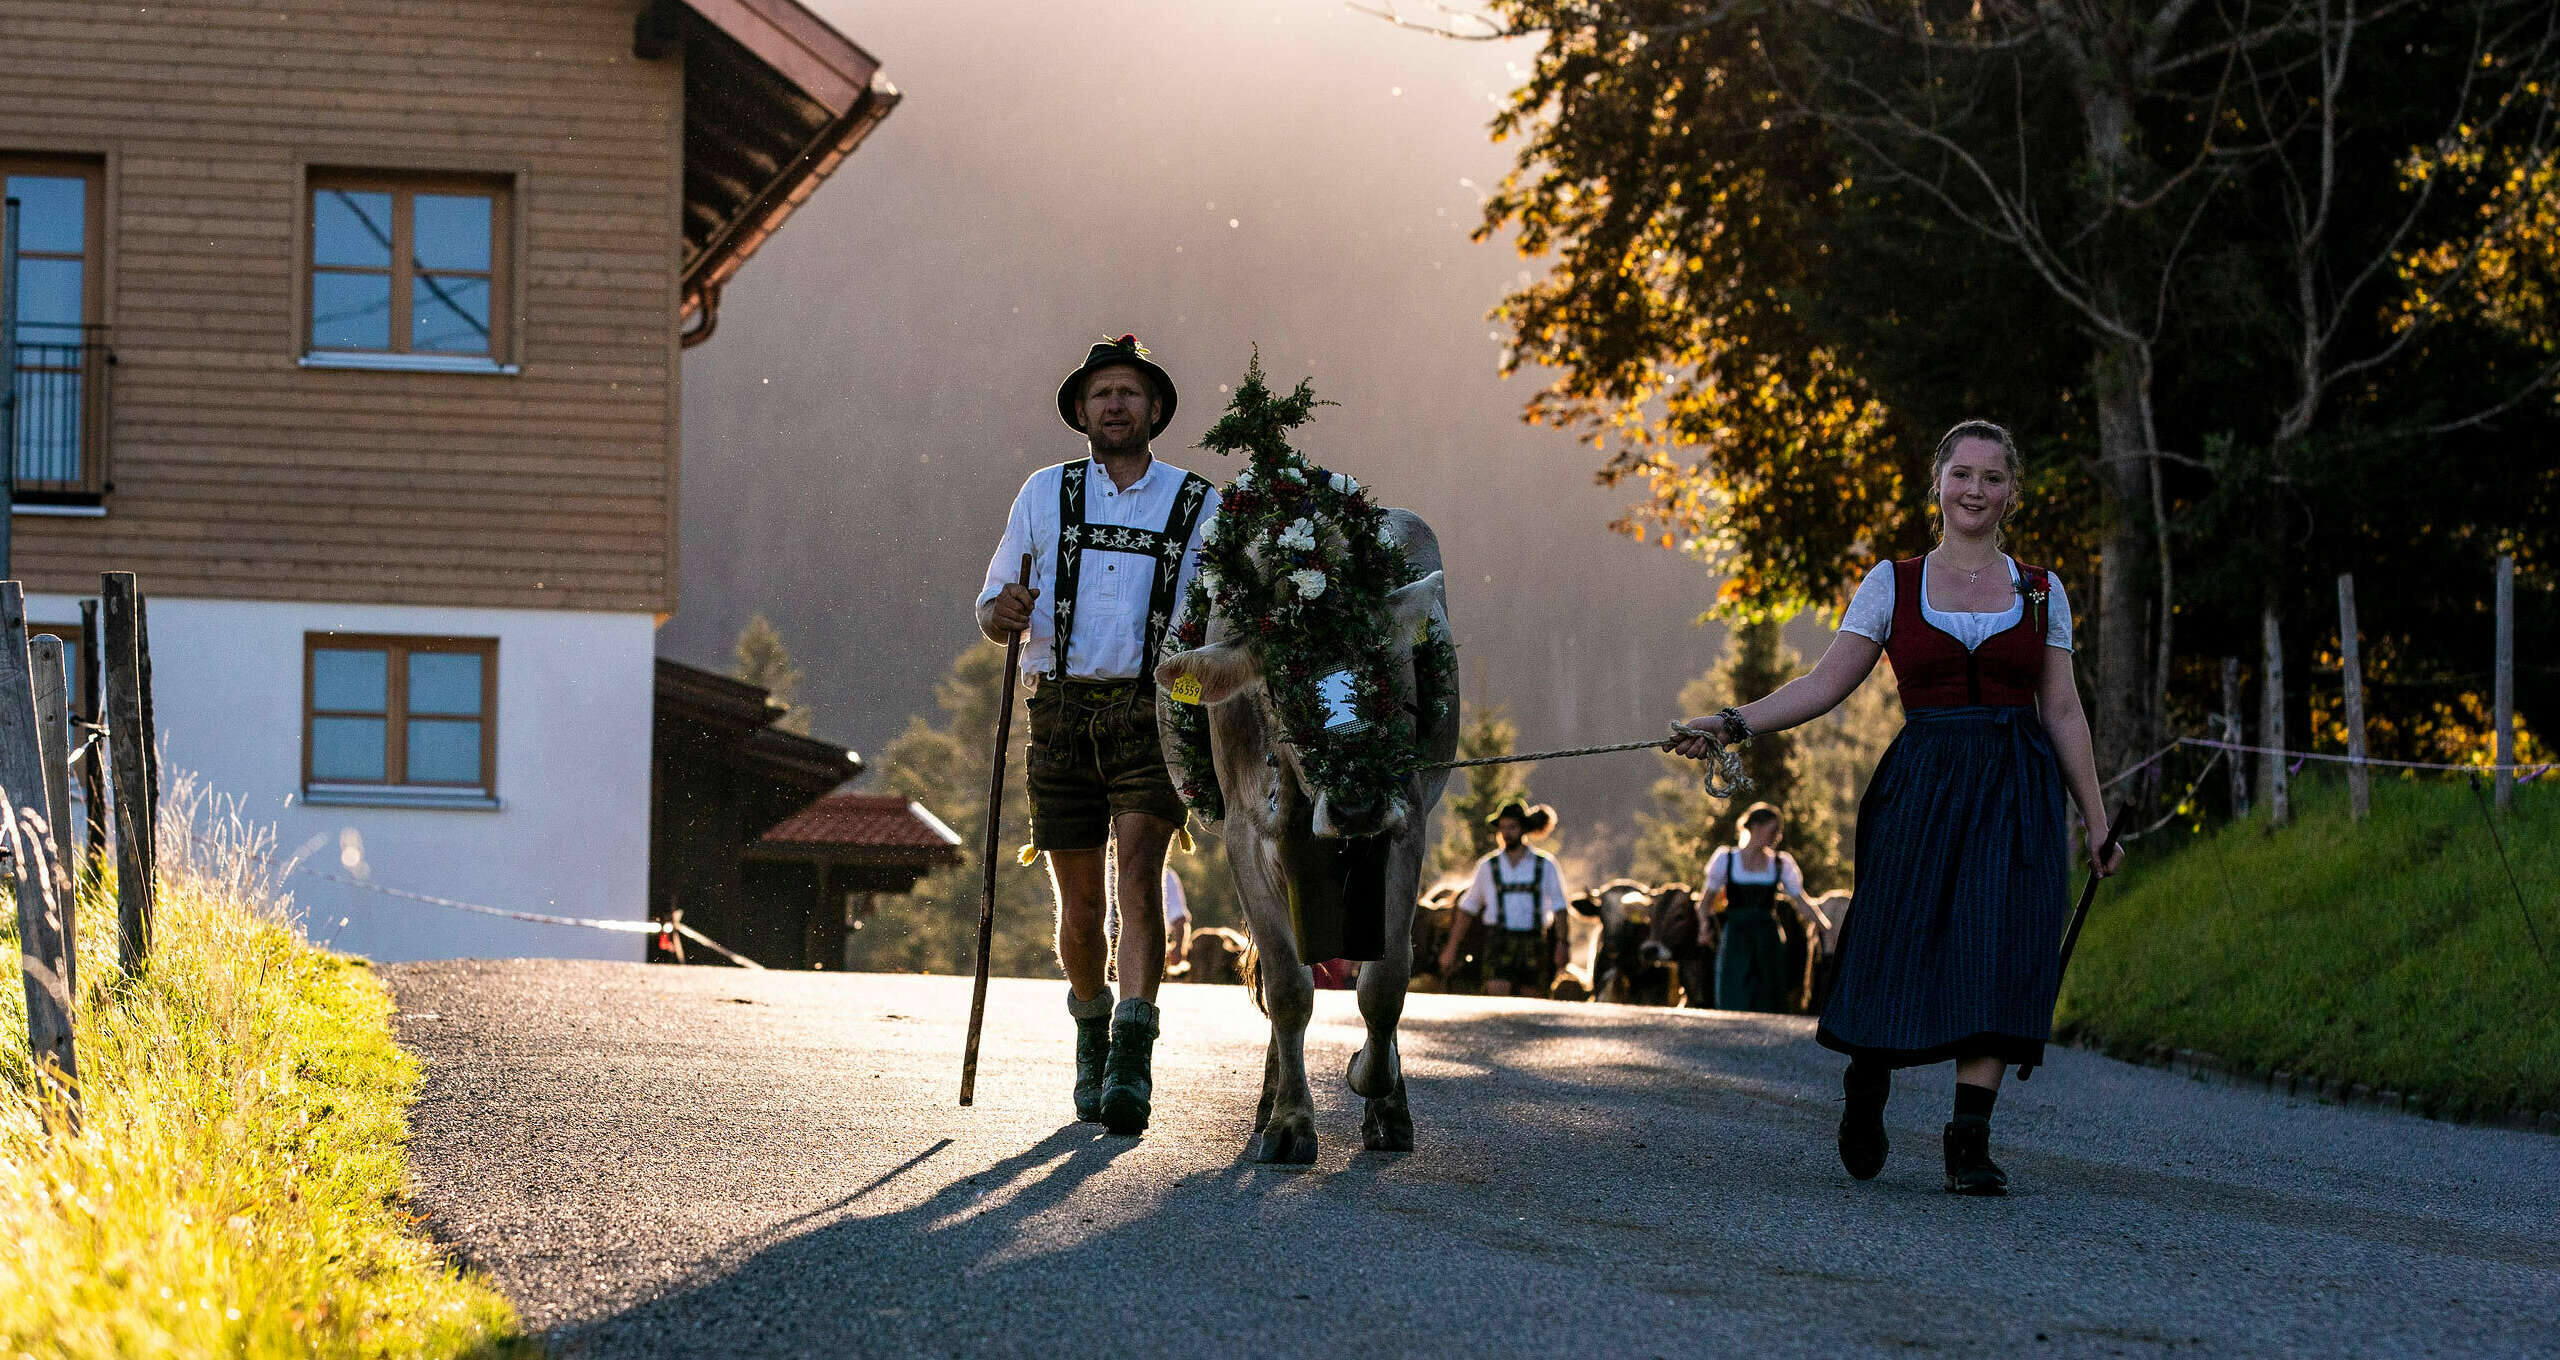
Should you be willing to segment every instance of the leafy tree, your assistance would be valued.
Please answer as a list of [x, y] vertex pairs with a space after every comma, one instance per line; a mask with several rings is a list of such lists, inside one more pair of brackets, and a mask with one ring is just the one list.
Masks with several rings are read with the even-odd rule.
[[[1476, 766], [1459, 772], [1458, 786], [1446, 795], [1444, 833], [1431, 867], [1436, 878], [1466, 877], [1480, 858], [1499, 843], [1489, 819], [1508, 801], [1530, 801], [1529, 774], [1534, 764]], [[1465, 701], [1458, 747], [1459, 760], [1511, 755], [1517, 751], [1517, 728], [1503, 705], [1482, 706]]]
[[1993, 414], [2021, 434], [2034, 464], [2021, 553], [2063, 569], [2083, 610], [2102, 763], [2112, 769], [2172, 721], [2173, 687], [2207, 693], [2206, 668], [2180, 660], [2180, 637], [2244, 637], [2323, 598], [2329, 559], [2396, 538], [2441, 554], [2462, 547], [2434, 526], [2477, 522], [2547, 541], [2531, 510], [2554, 500], [2550, 453], [2504, 454], [2494, 503], [2462, 477], [2377, 505], [2375, 462], [2517, 444], [2524, 419], [2548, 429], [2552, 350], [2519, 321], [2542, 307], [2560, 67], [2560, 21], [2545, 0], [2463, 0], [2339, 10], [2315, 0], [2223, 8], [2178, 0], [2083, 6], [1847, 0], [1498, 0], [1453, 36], [1540, 35], [1540, 57], [1493, 125], [1523, 147], [1483, 226], [1554, 264], [1498, 310], [1516, 336], [1509, 360], [1552, 375], [1527, 415], [1584, 432], [1604, 453], [1603, 475], [1649, 492], [1624, 527], [1699, 555], [1727, 573], [1720, 613], [1751, 621], [1834, 600], [1871, 551], [1911, 551], [1926, 540], [1924, 459], [1936, 433], [1963, 416]]
[[770, 701], [784, 708], [784, 713], [773, 725], [779, 729], [801, 735], [809, 734], [812, 712], [796, 704], [795, 694], [804, 674], [792, 663], [776, 626], [760, 611], [753, 613], [734, 644], [732, 677], [767, 690]]

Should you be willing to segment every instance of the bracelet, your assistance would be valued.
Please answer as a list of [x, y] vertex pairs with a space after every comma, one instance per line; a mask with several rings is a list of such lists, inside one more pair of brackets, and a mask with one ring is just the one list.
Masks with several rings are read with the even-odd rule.
[[1715, 715], [1726, 724], [1727, 739], [1737, 744], [1747, 743], [1753, 739], [1755, 734], [1740, 714], [1737, 707], [1727, 706]]

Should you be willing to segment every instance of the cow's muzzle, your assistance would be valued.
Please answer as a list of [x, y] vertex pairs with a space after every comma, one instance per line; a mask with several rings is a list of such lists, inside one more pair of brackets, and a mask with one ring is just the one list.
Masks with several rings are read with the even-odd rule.
[[1367, 804], [1338, 803], [1328, 795], [1319, 794], [1315, 802], [1311, 829], [1316, 836], [1324, 838], [1358, 838], [1394, 834], [1404, 829], [1410, 819], [1403, 799], [1399, 796]]

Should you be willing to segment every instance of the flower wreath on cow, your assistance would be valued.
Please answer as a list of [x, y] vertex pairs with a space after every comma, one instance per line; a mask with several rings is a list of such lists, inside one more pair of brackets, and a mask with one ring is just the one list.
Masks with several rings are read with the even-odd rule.
[[[1390, 595], [1417, 576], [1401, 548], [1387, 533], [1383, 511], [1355, 479], [1309, 462], [1288, 444], [1287, 431], [1305, 423], [1319, 402], [1305, 379], [1284, 399], [1270, 391], [1256, 355], [1226, 414], [1202, 438], [1201, 448], [1249, 455], [1249, 464], [1225, 489], [1181, 618], [1166, 636], [1165, 656], [1202, 646], [1212, 616], [1225, 616], [1258, 656], [1269, 694], [1310, 783], [1345, 804], [1381, 805], [1398, 792], [1421, 760], [1414, 715], [1443, 708], [1455, 673], [1455, 644], [1435, 623], [1413, 641], [1416, 692], [1411, 712], [1398, 694], [1396, 658], [1382, 629]], [[1180, 792], [1192, 811], [1209, 824], [1223, 820], [1226, 811], [1210, 748], [1208, 710], [1181, 693], [1172, 733]]]

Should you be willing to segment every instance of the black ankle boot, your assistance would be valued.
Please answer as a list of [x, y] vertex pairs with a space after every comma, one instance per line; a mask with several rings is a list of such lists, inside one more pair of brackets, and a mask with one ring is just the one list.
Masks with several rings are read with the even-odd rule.
[[1151, 1050], [1160, 1028], [1160, 1012], [1155, 1005], [1137, 997], [1123, 998], [1114, 1016], [1100, 1106], [1100, 1118], [1110, 1133], [1128, 1135], [1140, 1133], [1147, 1127], [1151, 1114]]
[[1088, 1122], [1100, 1121], [1107, 1063], [1111, 1045], [1111, 1020], [1107, 1013], [1100, 1016], [1076, 1019], [1077, 1032], [1075, 1058], [1074, 1106], [1078, 1120]]
[[1843, 1166], [1854, 1178], [1862, 1181], [1874, 1179], [1885, 1166], [1890, 1146], [1881, 1116], [1890, 1094], [1890, 1071], [1870, 1072], [1853, 1064], [1844, 1075], [1843, 1084], [1846, 1106], [1838, 1129], [1838, 1151]]
[[1988, 1152], [1988, 1120], [1960, 1118], [1944, 1129], [1945, 1189], [1951, 1193], [1981, 1196], [2005, 1196], [2008, 1182], [2006, 1175], [1990, 1158]]

